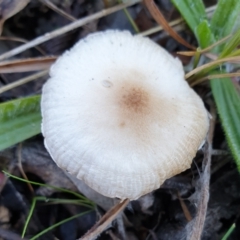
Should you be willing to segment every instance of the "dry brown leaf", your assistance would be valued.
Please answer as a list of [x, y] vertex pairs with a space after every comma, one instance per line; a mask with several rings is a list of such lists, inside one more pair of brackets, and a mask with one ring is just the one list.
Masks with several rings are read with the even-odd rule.
[[7, 73], [22, 72], [26, 72], [42, 70], [47, 69], [54, 63], [57, 58], [56, 56], [52, 56], [50, 57], [48, 56], [46, 57], [30, 58], [26, 59], [14, 60], [2, 62], [0, 62], [0, 73]]
[[20, 11], [28, 4], [30, 0], [0, 0], [0, 35], [2, 32], [3, 25], [6, 20], [14, 15]]
[[146, 0], [142, 1], [144, 2], [152, 16], [158, 24], [162, 26], [165, 31], [169, 33], [170, 37], [171, 36], [177, 41], [188, 48], [195, 50], [196, 49], [195, 47], [191, 45], [180, 36], [169, 24], [166, 20], [161, 12], [158, 8], [154, 1], [155, 0]]

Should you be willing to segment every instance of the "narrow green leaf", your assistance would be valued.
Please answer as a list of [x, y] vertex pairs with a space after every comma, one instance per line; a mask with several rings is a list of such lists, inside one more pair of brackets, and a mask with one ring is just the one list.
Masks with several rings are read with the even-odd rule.
[[227, 56], [229, 57], [240, 56], [240, 49], [233, 51], [232, 53]]
[[237, 31], [236, 31], [231, 39], [225, 46], [220, 55], [220, 58], [227, 57], [225, 56], [231, 55], [231, 54], [236, 47], [240, 44], [240, 29]]
[[205, 7], [202, 0], [172, 0], [172, 2], [175, 6], [180, 12], [182, 16], [185, 20], [193, 32], [195, 33], [195, 30], [198, 25], [203, 21], [207, 19], [206, 13], [205, 11]]
[[[240, 170], [240, 131], [239, 127], [240, 121], [240, 98], [238, 93], [236, 89], [230, 79], [219, 79], [211, 81], [211, 86], [214, 97], [221, 120], [226, 136], [228, 143], [237, 165], [239, 172]], [[240, 14], [240, 0], [219, 0], [218, 4], [213, 16], [211, 23], [211, 27], [214, 34], [217, 39], [220, 39], [232, 33], [237, 24], [237, 19]], [[232, 45], [226, 44], [223, 52], [219, 51], [221, 57], [229, 53], [236, 46], [236, 42], [238, 39], [238, 30], [235, 37], [232, 41], [230, 41]]]
[[203, 20], [196, 28], [196, 35], [198, 39], [199, 44], [203, 49], [208, 47], [210, 45], [214, 43], [215, 41], [214, 37], [210, 28], [209, 24], [207, 20]]
[[54, 224], [47, 228], [42, 231], [30, 239], [30, 240], [34, 240], [39, 239], [39, 237], [50, 231], [51, 231], [55, 228], [63, 224], [76, 218], [80, 217], [93, 211], [94, 210], [90, 210], [83, 212], [70, 217], [63, 220]]
[[[240, 24], [240, 2], [239, 0], [219, 0], [217, 7], [212, 19], [210, 29], [207, 27], [207, 21], [205, 22], [202, 14], [202, 10], [197, 11], [191, 3], [193, 2], [200, 4], [201, 1], [186, 0], [172, 0], [172, 1], [178, 9], [195, 34], [201, 48], [205, 48], [211, 45], [213, 40], [212, 35], [217, 41], [233, 32]], [[240, 99], [239, 95], [230, 79], [217, 79], [215, 80], [211, 80], [211, 86], [214, 97], [227, 139], [228, 143], [240, 172], [240, 127]], [[233, 39], [228, 43], [214, 49], [214, 52], [221, 54], [221, 50], [224, 49], [222, 54], [223, 56], [230, 53], [235, 56], [239, 54], [239, 51], [232, 52], [237, 44], [239, 38], [237, 31]], [[205, 34], [207, 38], [203, 38]]]
[[2, 150], [13, 145], [33, 136], [40, 133], [41, 116], [40, 109], [40, 96], [36, 96], [32, 97], [24, 98], [7, 102], [0, 104], [0, 150]]
[[23, 178], [18, 177], [7, 172], [3, 170], [2, 172], [7, 176], [17, 180], [20, 181], [32, 184], [33, 185], [41, 186], [44, 187], [57, 190], [58, 191], [67, 193], [71, 194], [75, 196], [83, 201], [85, 201], [85, 203], [93, 206], [94, 207], [95, 207], [95, 203], [94, 203], [89, 200], [84, 196], [79, 193], [77, 193], [73, 191], [66, 189], [58, 187], [51, 185], [46, 184], [32, 181], [27, 180]]
[[235, 229], [236, 225], [235, 226], [235, 222], [229, 229], [226, 233], [221, 240], [227, 240]]
[[221, 120], [228, 142], [230, 148], [232, 152], [238, 168], [240, 172], [240, 113], [240, 96], [232, 82], [229, 78], [211, 80], [212, 91], [217, 105], [217, 107]]
[[217, 7], [213, 15], [211, 22], [211, 27], [214, 34], [217, 40], [218, 40], [228, 35], [233, 31], [234, 27], [237, 28], [240, 23], [236, 20], [239, 16], [240, 12], [240, 1], [238, 0], [219, 0], [217, 6]]

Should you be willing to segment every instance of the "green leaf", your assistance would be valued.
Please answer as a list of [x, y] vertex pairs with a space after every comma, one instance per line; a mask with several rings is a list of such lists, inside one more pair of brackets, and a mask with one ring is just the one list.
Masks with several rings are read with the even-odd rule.
[[215, 35], [215, 36], [218, 40], [230, 34], [233, 30], [234, 26], [236, 23], [239, 16], [240, 10], [240, 1], [238, 0], [219, 0], [217, 6], [217, 8], [214, 13], [212, 18], [211, 25], [212, 30]]
[[[240, 131], [239, 127], [240, 123], [240, 99], [239, 94], [230, 79], [217, 79], [211, 81], [211, 86], [214, 97], [223, 127], [226, 135], [227, 141], [233, 155], [239, 171], [240, 171]], [[214, 34], [218, 39], [222, 38], [228, 35], [233, 31], [237, 24], [237, 19], [240, 14], [240, 0], [219, 0], [218, 4], [213, 16], [211, 23], [211, 27]], [[238, 30], [232, 40], [224, 47], [222, 52], [219, 51], [221, 57], [227, 54], [235, 48], [236, 43], [239, 39], [239, 32]]]
[[[190, 0], [186, 1], [176, 0], [172, 0], [172, 1], [178, 9], [192, 30], [195, 34], [201, 48], [206, 48], [212, 44], [213, 38], [217, 41], [233, 32], [240, 24], [238, 20], [240, 17], [240, 0], [219, 0], [217, 7], [212, 19], [210, 29], [206, 21], [203, 20], [202, 9], [198, 12], [198, 7], [190, 4], [193, 2], [200, 6], [200, 0], [196, 1]], [[217, 107], [226, 136], [229, 145], [239, 170], [240, 172], [240, 98], [236, 88], [228, 77], [227, 79], [221, 79], [211, 80], [211, 87]], [[214, 49], [214, 52], [221, 54], [220, 57], [228, 55], [231, 51], [231, 56], [239, 54], [239, 51], [232, 52], [236, 47], [239, 40], [238, 30], [232, 39], [226, 44]], [[207, 38], [203, 38], [205, 34]]]
[[198, 25], [203, 21], [207, 19], [207, 18], [204, 5], [202, 0], [172, 0], [172, 2], [175, 6], [180, 12], [182, 16], [188, 24], [192, 31], [195, 33], [195, 30]]
[[235, 32], [235, 33], [229, 42], [226, 44], [219, 57], [222, 58], [227, 56], [232, 55], [233, 50], [237, 48], [237, 47], [240, 43], [240, 28], [239, 30]]
[[211, 22], [211, 28], [217, 40], [218, 40], [230, 34], [234, 29], [234, 27], [237, 28], [237, 24], [240, 24], [237, 20], [239, 16], [240, 12], [240, 1], [238, 0], [219, 0], [217, 6], [217, 7], [213, 15]]
[[232, 234], [236, 227], [235, 222], [229, 229], [226, 233], [221, 240], [225, 240], [229, 239], [230, 235]]
[[217, 107], [221, 120], [228, 142], [230, 148], [236, 161], [237, 166], [240, 172], [240, 114], [240, 97], [239, 93], [233, 83], [229, 78], [211, 80], [212, 91], [217, 105]]
[[2, 150], [13, 145], [33, 136], [40, 133], [41, 116], [40, 109], [40, 96], [36, 96], [32, 97], [24, 98], [7, 102], [0, 104], [0, 150]]
[[203, 20], [196, 28], [196, 36], [198, 39], [199, 45], [200, 45], [202, 49], [207, 48], [207, 47], [215, 42], [215, 40], [211, 30], [209, 24], [207, 20]]
[[234, 51], [229, 55], [227, 56], [229, 57], [240, 56], [240, 49]]

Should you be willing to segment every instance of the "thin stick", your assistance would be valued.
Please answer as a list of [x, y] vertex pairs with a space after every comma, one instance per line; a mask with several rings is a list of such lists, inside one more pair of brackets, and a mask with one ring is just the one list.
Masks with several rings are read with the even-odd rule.
[[19, 86], [26, 83], [37, 79], [46, 75], [47, 75], [49, 70], [45, 70], [40, 72], [39, 72], [31, 75], [27, 77], [20, 79], [1, 88], [0, 89], [0, 94], [7, 91]]
[[90, 16], [85, 17], [69, 24], [65, 26], [51, 32], [38, 37], [27, 43], [13, 49], [1, 55], [0, 56], [0, 60], [3, 60], [11, 57], [23, 52], [24, 51], [30, 48], [34, 47], [47, 41], [54, 38], [73, 30], [82, 26], [92, 21], [108, 15], [125, 8], [140, 2], [140, 0], [134, 0], [129, 3], [124, 4], [120, 4], [116, 6], [109, 8], [110, 9], [105, 9], [94, 14]]
[[201, 183], [201, 189], [200, 194], [197, 205], [198, 205], [198, 208], [196, 216], [191, 223], [191, 231], [188, 237], [187, 236], [187, 240], [197, 240], [201, 239], [202, 232], [204, 227], [204, 223], [206, 218], [208, 202], [209, 200], [209, 187], [211, 170], [210, 165], [211, 167], [211, 163], [212, 143], [214, 130], [215, 126], [215, 122], [216, 112], [214, 106], [211, 106], [211, 112], [212, 118], [210, 121], [210, 127], [209, 132], [207, 138], [207, 142], [205, 146], [205, 154], [204, 159], [202, 164], [203, 172], [200, 179]]
[[[18, 146], [17, 152], [18, 158], [18, 167], [20, 172], [25, 180], [29, 181], [29, 180], [23, 169], [22, 164], [22, 144], [21, 142]], [[32, 194], [34, 194], [34, 190], [32, 186], [28, 181], [27, 183], [28, 187]]]
[[51, 9], [56, 12], [60, 15], [71, 21], [73, 21], [77, 20], [76, 18], [67, 13], [61, 9], [60, 9], [54, 4], [48, 0], [38, 0], [42, 3]]
[[[139, 33], [139, 35], [143, 36], [147, 36], [158, 32], [164, 30], [162, 26], [159, 25], [159, 26], [154, 27], [143, 32]], [[170, 22], [169, 21], [169, 26], [174, 27], [175, 27], [182, 24], [182, 25], [184, 24], [184, 20], [182, 19], [178, 19], [174, 20]]]
[[184, 214], [187, 221], [189, 222], [193, 219], [192, 218], [191, 214], [185, 203], [181, 197], [179, 193], [179, 191], [177, 191], [177, 196], [179, 200], [181, 206]]
[[193, 56], [197, 53], [202, 54], [207, 53], [212, 49], [217, 46], [221, 44], [231, 37], [232, 36], [231, 34], [223, 38], [211, 45], [206, 48], [202, 49], [201, 48], [197, 48], [197, 50], [195, 51], [183, 51], [177, 52], [177, 54], [185, 56]]
[[[0, 40], [7, 41], [14, 41], [23, 43], [27, 43], [28, 41], [25, 39], [16, 37], [4, 36], [0, 36]], [[35, 49], [36, 49], [43, 55], [47, 55], [45, 51], [38, 46], [36, 46]]]
[[224, 78], [236, 77], [240, 77], [240, 72], [234, 72], [234, 73], [218, 74], [209, 75], [197, 80], [191, 83], [190, 84], [191, 88], [192, 87], [203, 82], [207, 80], [215, 79]]
[[226, 41], [227, 40], [231, 37], [232, 37], [232, 34], [229, 34], [229, 35], [223, 38], [211, 45], [204, 49], [200, 49], [199, 52], [201, 53], [205, 53], [209, 51], [214, 48], [214, 47], [219, 45]]
[[119, 203], [108, 211], [93, 227], [92, 229], [91, 229], [81, 238], [78, 240], [92, 240], [94, 239], [104, 231], [118, 215], [121, 211], [123, 211], [125, 207], [126, 207], [130, 200], [129, 199], [125, 199], [124, 201]]
[[234, 57], [229, 57], [218, 59], [209, 63], [204, 64], [194, 69], [185, 75], [185, 77], [186, 79], [199, 72], [207, 68], [214, 66], [220, 65], [222, 63], [228, 62], [235, 63], [239, 63], [240, 59], [240, 56], [236, 56]]

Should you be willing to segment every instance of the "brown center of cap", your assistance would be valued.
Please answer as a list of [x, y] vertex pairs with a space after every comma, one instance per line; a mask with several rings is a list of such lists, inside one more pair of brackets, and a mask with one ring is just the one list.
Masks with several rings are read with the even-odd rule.
[[124, 108], [127, 110], [137, 113], [143, 113], [144, 111], [148, 106], [149, 99], [148, 92], [141, 87], [131, 87], [131, 88], [124, 90], [126, 89], [123, 89], [123, 93], [121, 103], [120, 103], [122, 108]]

